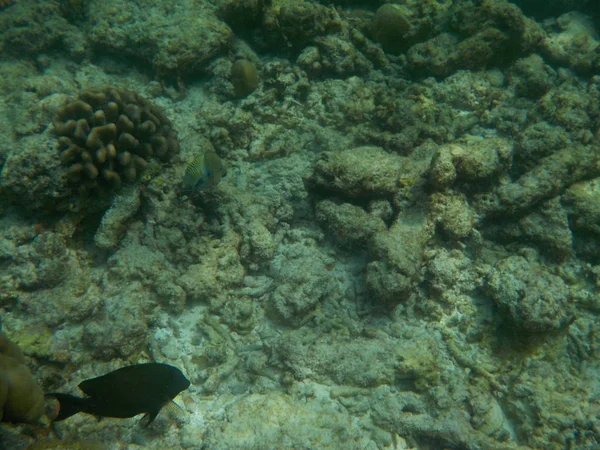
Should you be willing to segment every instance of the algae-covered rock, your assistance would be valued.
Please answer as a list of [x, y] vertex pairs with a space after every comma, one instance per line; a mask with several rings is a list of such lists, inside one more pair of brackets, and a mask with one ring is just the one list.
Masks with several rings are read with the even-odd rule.
[[303, 233], [290, 233], [287, 238], [291, 241], [281, 246], [270, 265], [269, 275], [275, 280], [274, 289], [268, 294], [271, 315], [290, 324], [297, 324], [321, 302], [326, 299], [333, 300], [341, 297], [339, 282], [336, 278], [337, 271], [334, 257], [325, 252], [314, 237]]
[[577, 256], [595, 264], [600, 263], [600, 178], [593, 179], [579, 182], [570, 186], [561, 197], [561, 201], [568, 216], [569, 231], [572, 233], [574, 250]]
[[433, 233], [432, 224], [422, 212], [417, 211], [399, 216], [389, 229], [374, 235], [370, 248], [373, 260], [367, 266], [366, 284], [374, 299], [378, 302], [394, 305], [407, 300], [411, 295], [415, 287], [422, 279], [422, 268], [425, 248]]
[[459, 250], [446, 251], [448, 250], [442, 248], [430, 251], [427, 257], [427, 272], [426, 277], [433, 292], [445, 298], [455, 294], [461, 294], [465, 292], [470, 292], [479, 286], [479, 278], [474, 268], [473, 263], [464, 253]]
[[595, 103], [595, 92], [591, 89], [582, 86], [579, 82], [570, 80], [565, 82], [549, 91], [537, 101], [535, 111], [544, 120], [552, 124], [558, 125], [569, 131], [578, 131], [587, 130], [592, 127], [594, 115], [593, 111]]
[[450, 33], [440, 33], [440, 34], [424, 42], [416, 44], [409, 49], [406, 55], [409, 69], [414, 73], [423, 76], [436, 76], [445, 77], [457, 70], [459, 66], [454, 61], [455, 57], [450, 50], [456, 48], [459, 43], [459, 39], [454, 35]]
[[[179, 312], [183, 309], [186, 299], [186, 293], [179, 284], [183, 284], [178, 277], [178, 273], [167, 260], [162, 252], [151, 250], [150, 246], [144, 246], [130, 242], [110, 257], [108, 261], [108, 268], [104, 276], [104, 298], [109, 295], [107, 286], [111, 288], [111, 294], [116, 296], [114, 301], [118, 303], [116, 299], [121, 298], [124, 289], [142, 290], [147, 289], [157, 296], [148, 298], [141, 304], [134, 302], [130, 302], [134, 310], [147, 306], [153, 300], [158, 301], [169, 310]], [[127, 311], [128, 305], [124, 303], [123, 308]], [[133, 296], [143, 295], [136, 292]]]
[[[38, 318], [38, 322], [48, 320], [46, 313], [53, 315], [57, 313], [64, 314], [64, 310], [51, 303], [50, 298], [54, 289], [61, 289], [64, 280], [70, 280], [74, 285], [79, 283], [81, 272], [81, 262], [77, 253], [72, 251], [67, 248], [65, 237], [58, 233], [50, 232], [41, 232], [33, 226], [20, 223], [18, 227], [10, 227], [11, 219], [7, 218], [2, 223], [0, 230], [0, 260], [6, 265], [0, 275], [0, 306], [4, 306], [2, 302], [12, 298], [20, 298], [27, 306], [29, 313]], [[42, 302], [32, 301], [35, 292], [42, 289], [46, 290], [45, 298]], [[38, 310], [38, 305], [43, 308], [45, 312]]]
[[[145, 299], [141, 296], [128, 293], [128, 296], [120, 296], [105, 298], [102, 313], [99, 313], [96, 319], [86, 324], [82, 337], [82, 342], [94, 357], [103, 360], [111, 360], [115, 358], [130, 358], [146, 347], [149, 339], [149, 332], [144, 313], [144, 303]], [[110, 322], [110, 326], [105, 325]]]
[[458, 142], [441, 146], [432, 161], [429, 176], [430, 182], [439, 189], [450, 187], [457, 181], [472, 183], [488, 180], [508, 166], [512, 151], [510, 142], [501, 138], [481, 138], [473, 136], [466, 136]]
[[340, 25], [333, 10], [321, 4], [304, 0], [277, 0], [272, 2], [266, 12], [263, 27], [268, 36], [268, 40], [281, 47], [283, 42], [295, 49], [301, 48], [312, 42], [317, 37], [322, 36], [339, 29]]
[[486, 289], [500, 309], [505, 314], [512, 324], [523, 331], [532, 332], [546, 332], [555, 330], [568, 326], [573, 320], [573, 307], [569, 288], [562, 279], [534, 261], [529, 260], [522, 256], [510, 256], [497, 263], [487, 276]]
[[371, 147], [365, 146], [339, 152], [326, 153], [315, 165], [315, 174], [307, 180], [307, 186], [314, 190], [324, 190], [344, 197], [357, 198], [390, 197], [402, 187], [414, 183], [415, 174], [410, 172], [412, 165], [409, 159], [388, 153], [378, 147]]
[[329, 200], [320, 201], [316, 206], [316, 214], [317, 220], [324, 224], [334, 239], [340, 246], [345, 247], [366, 246], [373, 235], [386, 229], [384, 222], [379, 218], [369, 214], [363, 209], [357, 206], [346, 203], [338, 204]]
[[600, 178], [595, 178], [591, 180], [581, 181], [570, 186], [562, 196], [562, 200], [568, 209], [571, 220], [570, 223], [574, 229], [592, 232], [596, 235], [600, 235]]
[[70, 191], [64, 178], [58, 176], [61, 169], [60, 159], [56, 156], [55, 139], [49, 135], [42, 135], [36, 134], [23, 138], [20, 142], [19, 151], [9, 153], [1, 169], [0, 190], [2, 203], [15, 204], [33, 211], [64, 211], [70, 209], [69, 195]]
[[9, 2], [5, 0], [1, 3], [15, 3], [0, 14], [0, 53], [19, 57], [25, 54], [32, 56], [49, 51], [54, 47], [59, 46], [75, 57], [82, 57], [89, 51], [88, 43], [82, 30], [71, 24], [62, 16], [60, 2], [38, 2], [34, 3], [20, 1]]
[[517, 58], [528, 54], [538, 46], [543, 37], [543, 31], [535, 21], [523, 15], [519, 8], [505, 0], [495, 1], [486, 0], [477, 5], [468, 2], [456, 3], [453, 20], [453, 31], [457, 31], [460, 38], [454, 33], [444, 32], [424, 42], [418, 43], [410, 48], [407, 54], [408, 69], [421, 76], [433, 75], [445, 77], [460, 69], [479, 69], [499, 61]]
[[600, 44], [596, 28], [588, 16], [578, 11], [571, 11], [559, 17], [552, 28], [543, 41], [542, 46], [543, 55], [553, 64], [567, 67], [584, 74], [596, 73], [600, 65], [600, 58], [598, 54], [598, 48]]
[[539, 163], [541, 159], [567, 146], [570, 140], [569, 135], [563, 127], [551, 124], [545, 121], [540, 121], [526, 127], [523, 131], [517, 138], [514, 145], [513, 166], [517, 173], [522, 174], [531, 170]]
[[189, 301], [194, 302], [200, 302], [213, 301], [222, 297], [227, 288], [241, 284], [244, 278], [245, 270], [240, 260], [238, 248], [242, 239], [234, 233], [230, 233], [218, 242], [207, 238], [199, 240], [197, 244], [199, 253], [198, 262], [187, 267], [180, 278], [181, 285], [185, 292]]
[[552, 67], [545, 63], [541, 56], [534, 54], [517, 60], [508, 73], [510, 82], [514, 85], [518, 95], [533, 99], [537, 99], [546, 93], [553, 87], [556, 82], [558, 77], [556, 72]]
[[568, 186], [583, 179], [598, 176], [600, 172], [600, 162], [597, 156], [597, 150], [596, 146], [571, 145], [541, 160], [539, 164], [514, 182], [501, 185], [494, 191], [486, 195], [479, 196], [474, 204], [481, 214], [491, 214], [496, 215], [500, 213], [522, 211], [533, 206], [541, 201], [552, 197]]
[[436, 193], [431, 196], [430, 201], [430, 209], [432, 218], [446, 235], [454, 240], [466, 238], [474, 230], [475, 217], [474, 213], [468, 204], [465, 195], [458, 193]]
[[349, 41], [338, 35], [329, 35], [317, 38], [315, 41], [315, 46], [307, 46], [297, 58], [297, 64], [311, 76], [331, 76], [347, 78], [349, 76], [355, 74], [367, 74], [372, 70], [373, 66], [371, 62]]
[[558, 196], [540, 203], [535, 210], [510, 222], [502, 221], [491, 223], [485, 231], [485, 235], [492, 235], [499, 239], [506, 239], [512, 242], [537, 243], [544, 254], [554, 260], [561, 260], [572, 255], [573, 247], [573, 237], [567, 210], [562, 205]]
[[213, 8], [203, 2], [195, 2], [182, 4], [156, 3], [150, 9], [146, 3], [128, 2], [123, 3], [119, 0], [109, 0], [101, 2], [90, 2], [88, 14], [93, 19], [88, 30], [88, 38], [92, 44], [122, 57], [133, 57], [146, 62], [161, 76], [189, 74], [199, 71], [213, 58], [228, 51], [233, 35], [231, 29], [215, 15]]

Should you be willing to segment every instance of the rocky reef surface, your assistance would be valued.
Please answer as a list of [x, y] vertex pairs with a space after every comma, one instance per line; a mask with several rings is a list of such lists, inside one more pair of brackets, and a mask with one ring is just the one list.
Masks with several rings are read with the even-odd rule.
[[[600, 12], [595, 3], [554, 0], [544, 13], [545, 1], [406, 0], [378, 2], [291, 0], [152, 0], [16, 0], [0, 6], [0, 329], [24, 354], [19, 361], [44, 391], [77, 393], [77, 383], [129, 364], [158, 360], [181, 368], [193, 385], [176, 399], [182, 411], [164, 411], [148, 429], [137, 418], [96, 420], [82, 413], [52, 426], [0, 423], [0, 442], [14, 450], [30, 448], [335, 449], [592, 449], [600, 440], [600, 58]], [[109, 87], [147, 100], [160, 118], [121, 119], [133, 132], [155, 134], [165, 122], [180, 151], [167, 160], [139, 166], [129, 182], [114, 191], [81, 189], [65, 171], [58, 126], [66, 127], [63, 111], [82, 93]], [[224, 162], [227, 173], [217, 186], [197, 192], [183, 192], [182, 181], [187, 165], [210, 145]], [[69, 128], [69, 140], [87, 143], [86, 121], [127, 116], [127, 106], [98, 105], [105, 115], [78, 108], [90, 117]], [[100, 138], [89, 155], [79, 152], [82, 167], [111, 150]], [[127, 153], [137, 140], [121, 142]]]

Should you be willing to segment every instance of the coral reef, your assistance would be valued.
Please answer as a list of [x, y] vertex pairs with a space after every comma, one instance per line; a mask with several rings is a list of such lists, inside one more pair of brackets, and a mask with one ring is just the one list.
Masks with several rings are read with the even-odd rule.
[[89, 189], [97, 188], [120, 189], [123, 182], [134, 182], [141, 171], [154, 159], [165, 162], [180, 151], [176, 133], [173, 129], [169, 120], [161, 110], [134, 92], [110, 87], [101, 90], [91, 89], [79, 94], [78, 99], [64, 106], [58, 113], [54, 126], [55, 133], [59, 136], [60, 160], [69, 167], [66, 174], [70, 181]]
[[[570, 0], [548, 0], [559, 16], [549, 16], [527, 0], [409, 0], [390, 2], [296, 0], [104, 2], [20, 0], [0, 13], [0, 155], [0, 314], [3, 326], [36, 367], [35, 377], [46, 392], [76, 392], [75, 382], [139, 362], [160, 361], [180, 368], [194, 385], [175, 400], [185, 412], [160, 415], [148, 430], [135, 425], [138, 421], [78, 417], [55, 424], [50, 434], [26, 424], [0, 424], [0, 442], [13, 450], [57, 445], [50, 437], [62, 436], [73, 448], [81, 438], [123, 447], [209, 448], [458, 448], [471, 450], [588, 449], [600, 442], [598, 389], [600, 286], [600, 91], [597, 6], [588, 1], [566, 11]], [[128, 89], [118, 94], [141, 104], [163, 125], [161, 110], [177, 125], [180, 156], [161, 160], [143, 135], [153, 127], [131, 119], [124, 109], [111, 123], [113, 90], [88, 91], [106, 85]], [[150, 145], [153, 156], [127, 150], [150, 163], [143, 175], [115, 155], [113, 166], [122, 180], [121, 190], [112, 189], [101, 173], [97, 151], [117, 143], [120, 114], [132, 122], [132, 138]], [[202, 150], [213, 147], [229, 172], [212, 188], [184, 195], [182, 191], [222, 166], [202, 163]], [[51, 122], [60, 114], [64, 157], [67, 140], [81, 148], [78, 159], [62, 164]], [[81, 91], [90, 98], [74, 102], [67, 95]], [[74, 164], [74, 183], [64, 176]], [[401, 26], [386, 29], [388, 19]]]

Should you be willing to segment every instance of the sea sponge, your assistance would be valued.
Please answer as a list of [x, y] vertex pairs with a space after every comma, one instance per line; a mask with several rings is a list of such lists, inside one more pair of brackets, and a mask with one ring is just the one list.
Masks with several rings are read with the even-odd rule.
[[92, 189], [106, 187], [116, 190], [120, 188], [123, 181], [134, 182], [141, 171], [154, 159], [166, 161], [179, 151], [178, 137], [169, 120], [160, 109], [133, 91], [111, 87], [101, 89], [90, 89], [79, 94], [78, 99], [64, 106], [58, 113], [54, 126], [54, 131], [59, 137], [58, 141], [61, 161], [67, 166], [66, 174], [70, 181]]
[[0, 331], [0, 421], [34, 423], [41, 417], [44, 411], [44, 395], [42, 390], [36, 382], [25, 363], [25, 358], [16, 345], [8, 340], [9, 339]]

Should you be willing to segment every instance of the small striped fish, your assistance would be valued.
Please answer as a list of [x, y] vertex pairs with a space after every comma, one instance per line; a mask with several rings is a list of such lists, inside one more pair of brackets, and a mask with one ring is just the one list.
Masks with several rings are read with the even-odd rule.
[[225, 174], [225, 170], [224, 165], [221, 159], [211, 147], [195, 157], [193, 161], [187, 166], [183, 179], [184, 192], [204, 190], [216, 186]]

